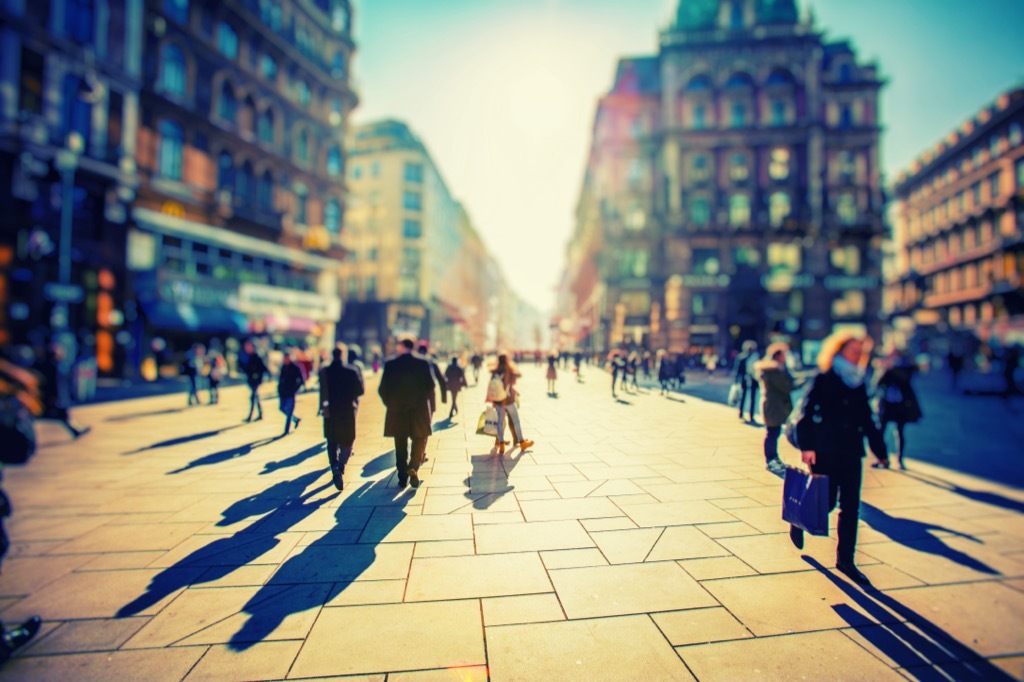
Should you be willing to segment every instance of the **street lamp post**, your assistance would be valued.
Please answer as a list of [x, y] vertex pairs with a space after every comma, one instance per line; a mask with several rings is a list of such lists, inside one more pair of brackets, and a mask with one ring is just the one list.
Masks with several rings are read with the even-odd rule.
[[69, 295], [72, 264], [71, 248], [73, 220], [74, 182], [75, 174], [84, 145], [82, 135], [76, 132], [68, 134], [67, 147], [57, 151], [54, 164], [62, 179], [62, 191], [58, 264], [58, 290], [51, 317], [51, 324], [54, 330], [58, 345], [64, 349], [64, 357], [58, 360], [58, 396], [66, 406], [69, 402], [69, 369], [75, 355], [75, 338], [70, 332]]

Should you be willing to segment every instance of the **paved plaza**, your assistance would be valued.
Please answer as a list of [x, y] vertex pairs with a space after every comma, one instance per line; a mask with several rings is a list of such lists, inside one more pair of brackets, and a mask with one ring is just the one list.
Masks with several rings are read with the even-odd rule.
[[[484, 386], [461, 395], [462, 414], [431, 437], [422, 488], [398, 489], [391, 442], [381, 436], [384, 413], [371, 376], [359, 418], [359, 436], [343, 494], [332, 487], [313, 392], [299, 396], [300, 428], [285, 438], [270, 383], [265, 388], [265, 421], [245, 425], [246, 389], [226, 388], [219, 405], [184, 408], [183, 394], [81, 407], [75, 417], [94, 431], [75, 443], [53, 424], [40, 424], [41, 450], [28, 466], [3, 472], [16, 511], [7, 526], [14, 542], [0, 577], [0, 608], [5, 623], [40, 614], [46, 623], [37, 638], [0, 669], [0, 680], [248, 680], [327, 679], [408, 681], [559, 680], [863, 680], [1024, 679], [1024, 493], [1019, 487], [912, 460], [910, 472], [866, 470], [858, 561], [877, 589], [864, 591], [833, 570], [836, 537], [809, 538], [803, 552], [795, 549], [780, 518], [781, 480], [764, 469], [761, 429], [739, 422], [734, 409], [703, 397], [696, 378], [690, 394], [610, 396], [607, 374], [590, 369], [582, 385], [563, 371], [558, 398], [546, 397], [543, 367], [525, 366], [522, 411], [525, 435], [538, 441], [528, 453], [490, 454], [492, 440], [474, 434]], [[783, 459], [795, 464], [799, 454], [782, 443]]]

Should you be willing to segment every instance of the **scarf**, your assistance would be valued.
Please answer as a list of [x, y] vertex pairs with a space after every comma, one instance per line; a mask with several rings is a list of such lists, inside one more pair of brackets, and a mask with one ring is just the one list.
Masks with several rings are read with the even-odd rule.
[[851, 389], [855, 389], [861, 386], [865, 380], [865, 369], [853, 364], [840, 355], [836, 355], [833, 359], [832, 367], [835, 372], [846, 385]]

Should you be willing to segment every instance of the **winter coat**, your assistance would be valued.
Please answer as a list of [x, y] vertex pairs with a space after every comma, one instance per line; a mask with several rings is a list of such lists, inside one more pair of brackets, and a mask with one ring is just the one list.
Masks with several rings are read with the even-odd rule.
[[354, 365], [338, 362], [334, 362], [319, 371], [320, 401], [323, 409], [324, 435], [327, 439], [343, 443], [355, 441], [356, 433], [356, 414], [360, 398], [364, 393], [364, 383], [362, 374]]
[[265, 375], [269, 374], [269, 370], [260, 356], [255, 353], [246, 356], [241, 365], [241, 368], [246, 377], [247, 383], [251, 388], [255, 388], [262, 384]]
[[887, 459], [887, 450], [881, 433], [875, 423], [873, 413], [869, 403], [866, 386], [862, 384], [856, 388], [849, 388], [834, 371], [830, 371], [816, 375], [807, 395], [803, 416], [797, 424], [797, 438], [802, 450], [815, 451], [818, 464], [827, 468], [850, 458], [861, 458], [865, 455], [864, 438], [867, 437], [872, 451], [879, 459]]
[[386, 409], [384, 436], [399, 438], [426, 437], [432, 434], [430, 399], [434, 394], [435, 380], [431, 363], [421, 356], [408, 353], [391, 358], [385, 363], [378, 391]]
[[791, 393], [794, 389], [794, 381], [785, 366], [772, 360], [763, 360], [754, 364], [754, 369], [761, 384], [763, 397], [762, 408], [762, 416], [764, 423], [767, 427], [780, 427], [786, 421], [793, 409]]
[[465, 378], [465, 373], [462, 367], [452, 364], [446, 370], [444, 376], [448, 391], [454, 395], [458, 393], [463, 388], [467, 386], [467, 382]]
[[294, 397], [305, 383], [302, 371], [300, 367], [293, 362], [290, 364], [282, 365], [280, 372], [278, 384], [278, 394], [280, 398]]
[[882, 423], [893, 422], [905, 424], [919, 421], [923, 415], [916, 394], [911, 385], [911, 379], [917, 369], [912, 365], [898, 365], [885, 371], [878, 383], [878, 387], [881, 398], [879, 406], [879, 412]]

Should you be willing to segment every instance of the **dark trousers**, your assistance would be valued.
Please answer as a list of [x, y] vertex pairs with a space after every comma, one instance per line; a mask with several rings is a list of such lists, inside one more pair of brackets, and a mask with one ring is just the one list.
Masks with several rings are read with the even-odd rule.
[[[408, 473], [409, 469], [418, 470], [423, 460], [425, 453], [428, 437], [424, 437], [400, 438], [398, 437], [394, 438], [396, 459], [396, 466], [398, 473], [399, 481], [405, 481], [408, 479]], [[409, 443], [410, 439], [412, 444], [410, 453]]]
[[754, 422], [754, 414], [756, 406], [757, 396], [759, 386], [758, 382], [754, 381], [748, 377], [744, 377], [741, 381], [742, 390], [739, 405], [739, 416], [742, 418], [749, 391], [750, 400], [749, 407], [749, 420]]
[[457, 398], [459, 391], [450, 391], [452, 402], [449, 418], [450, 420], [458, 410], [457, 402]]
[[905, 448], [905, 428], [906, 424], [903, 422], [893, 420], [884, 422], [881, 427], [883, 435], [886, 433], [887, 428], [890, 423], [894, 425], [896, 430], [896, 439], [897, 457], [899, 461], [902, 461]]
[[250, 411], [247, 419], [251, 421], [254, 411], [258, 414], [258, 418], [262, 419], [263, 413], [258, 394], [259, 386], [254, 386], [250, 385], [250, 389], [251, 393], [250, 398]]
[[215, 405], [219, 400], [219, 382], [211, 379], [209, 381], [208, 388], [210, 403]]
[[295, 396], [280, 396], [279, 400], [280, 402], [280, 410], [285, 416], [285, 422], [284, 433], [289, 434], [293, 421], [294, 421], [297, 426], [299, 420], [293, 416], [296, 404], [296, 400]]
[[781, 434], [782, 426], [770, 426], [766, 428], [766, 434], [764, 444], [764, 451], [766, 462], [770, 462], [778, 458], [778, 441]]
[[332, 438], [327, 438], [327, 451], [329, 462], [332, 472], [339, 472], [343, 473], [350, 457], [353, 451], [354, 440], [337, 441]]
[[812, 467], [812, 472], [816, 474], [824, 474], [829, 476], [830, 499], [830, 510], [839, 505], [837, 563], [853, 563], [856, 545], [859, 517], [859, 510], [863, 469], [861, 457], [854, 454], [830, 460], [821, 461]]
[[188, 405], [197, 404], [201, 404], [197, 391], [197, 377], [194, 375], [187, 375], [189, 383], [188, 401]]

